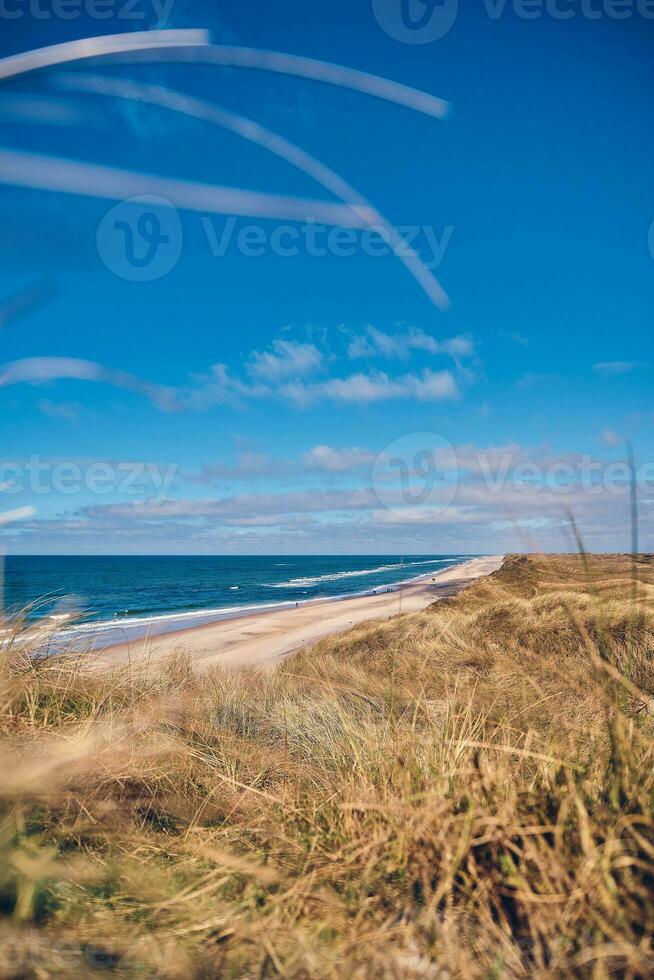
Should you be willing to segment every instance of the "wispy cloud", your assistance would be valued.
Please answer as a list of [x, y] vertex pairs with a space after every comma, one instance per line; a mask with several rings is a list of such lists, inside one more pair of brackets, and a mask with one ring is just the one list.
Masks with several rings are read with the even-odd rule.
[[286, 401], [298, 408], [306, 408], [326, 401], [335, 404], [369, 404], [398, 399], [413, 399], [426, 402], [457, 398], [460, 393], [456, 380], [449, 370], [435, 372], [430, 370], [393, 377], [383, 372], [360, 372], [340, 378], [334, 377], [318, 381], [292, 380], [276, 385], [244, 381], [231, 374], [224, 364], [213, 365], [208, 375], [195, 377], [193, 386], [181, 395], [183, 404], [193, 408], [208, 408], [214, 405], [261, 399]]
[[407, 359], [412, 351], [421, 351], [435, 355], [445, 354], [455, 359], [471, 357], [474, 353], [474, 344], [468, 336], [458, 336], [441, 341], [420, 329], [413, 327], [406, 331], [393, 334], [384, 332], [373, 326], [369, 325], [366, 329], [365, 333], [352, 339], [348, 347], [348, 356], [352, 359], [369, 359], [377, 357], [388, 358]]
[[280, 515], [329, 512], [339, 512], [369, 509], [378, 503], [371, 488], [365, 488], [294, 491], [274, 494], [269, 493], [243, 494], [219, 498], [207, 498], [196, 500], [150, 500], [121, 504], [97, 505], [83, 508], [79, 514], [86, 518], [102, 518], [125, 519], [133, 521], [157, 521], [169, 518], [189, 520], [198, 518], [249, 519], [259, 518], [263, 515]]
[[264, 453], [250, 452], [239, 453], [233, 463], [221, 462], [206, 464], [196, 473], [191, 472], [183, 475], [189, 485], [206, 485], [222, 483], [233, 483], [250, 484], [264, 481], [303, 482], [308, 480], [315, 481], [321, 474], [328, 477], [343, 476], [359, 471], [369, 471], [376, 457], [374, 452], [363, 447], [341, 448], [320, 444], [312, 447], [298, 457], [282, 459], [272, 457]]
[[303, 460], [306, 468], [338, 473], [369, 467], [374, 462], [375, 454], [366, 449], [358, 448], [337, 449], [327, 445], [318, 445], [313, 447], [304, 455]]
[[264, 453], [250, 452], [243, 452], [238, 454], [234, 463], [218, 462], [203, 465], [198, 472], [190, 472], [183, 474], [186, 482], [193, 485], [205, 485], [217, 483], [222, 481], [239, 482], [250, 482], [274, 479], [283, 479], [297, 471], [296, 462], [272, 458]]
[[279, 389], [281, 396], [299, 407], [305, 407], [318, 402], [327, 400], [335, 404], [369, 404], [398, 399], [413, 399], [426, 402], [457, 398], [460, 393], [454, 376], [447, 370], [436, 372], [425, 370], [420, 374], [407, 374], [397, 377], [392, 377], [383, 372], [358, 373], [342, 378], [332, 378], [323, 382], [309, 383], [297, 382], [286, 385]]
[[31, 506], [28, 506], [0, 513], [0, 526], [6, 525], [21, 521], [27, 520], [35, 515], [35, 508]]
[[[253, 351], [245, 357], [240, 373], [221, 363], [214, 364], [208, 371], [191, 375], [188, 383], [177, 386], [163, 386], [93, 361], [63, 357], [35, 357], [0, 365], [0, 388], [21, 383], [41, 385], [60, 380], [88, 381], [104, 384], [143, 395], [156, 407], [165, 411], [204, 411], [219, 405], [244, 403], [259, 400], [284, 402], [300, 409], [327, 402], [337, 405], [378, 403], [393, 400], [410, 400], [432, 402], [459, 398], [460, 390], [455, 374], [449, 369], [435, 371], [429, 368], [397, 375], [378, 370], [359, 371], [338, 376], [324, 376], [338, 358], [312, 343], [276, 338], [267, 349]], [[416, 328], [403, 335], [393, 336], [370, 327], [364, 340], [384, 357], [399, 357], [404, 348], [449, 354], [454, 359], [473, 354], [474, 348], [469, 338], [459, 337], [438, 341]], [[39, 406], [45, 414], [73, 419], [73, 411], [53, 401], [43, 400]], [[469, 371], [457, 363], [457, 375], [465, 381], [469, 380]]]
[[593, 370], [598, 373], [604, 375], [619, 375], [629, 373], [648, 366], [645, 362], [635, 361], [611, 361], [609, 362], [600, 362], [593, 365]]
[[49, 417], [66, 421], [72, 423], [79, 422], [81, 407], [78, 403], [66, 402], [55, 402], [48, 399], [43, 399], [38, 402], [37, 408], [44, 414]]
[[[515, 443], [492, 446], [460, 445], [437, 459], [442, 470], [459, 473], [454, 497], [450, 481], [435, 483], [422, 503], [408, 503], [400, 485], [390, 484], [381, 501], [371, 462], [374, 452], [364, 448], [315, 445], [290, 461], [254, 454], [240, 456], [236, 467], [242, 472], [283, 474], [288, 484], [278, 488], [268, 485], [259, 490], [206, 494], [200, 499], [142, 499], [130, 502], [99, 503], [63, 513], [56, 519], [28, 519], [2, 531], [8, 546], [22, 549], [45, 539], [70, 551], [84, 551], [109, 538], [119, 551], [187, 553], [189, 549], [210, 553], [219, 547], [227, 552], [248, 553], [268, 547], [268, 553], [322, 549], [324, 554], [352, 550], [423, 553], [430, 528], [437, 529], [439, 547], [442, 552], [519, 550], [523, 548], [553, 550], [575, 545], [564, 538], [567, 507], [573, 511], [588, 547], [625, 548], [629, 539], [629, 469], [624, 459], [600, 460], [584, 454], [556, 453], [548, 446], [532, 448]], [[650, 464], [644, 464], [639, 471], [639, 493], [644, 504], [652, 499]], [[650, 540], [654, 529], [654, 507], [642, 507], [641, 522], [643, 540]], [[227, 466], [220, 473], [230, 475]]]
[[323, 354], [314, 344], [275, 339], [270, 350], [252, 352], [246, 364], [246, 369], [249, 375], [258, 380], [272, 384], [278, 384], [287, 380], [313, 375], [323, 370], [325, 359]]

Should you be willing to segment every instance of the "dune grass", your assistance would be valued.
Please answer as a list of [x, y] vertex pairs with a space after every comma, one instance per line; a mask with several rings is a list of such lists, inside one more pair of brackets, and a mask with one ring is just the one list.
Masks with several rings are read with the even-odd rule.
[[97, 976], [98, 970], [119, 976], [353, 978], [645, 977], [654, 974], [654, 668], [654, 561], [641, 555], [633, 590], [631, 557], [512, 557], [499, 572], [424, 612], [364, 625], [288, 659], [275, 673], [196, 673], [182, 657], [157, 670], [86, 671], [83, 660], [67, 657], [31, 662], [16, 644], [5, 647], [0, 675], [0, 976]]

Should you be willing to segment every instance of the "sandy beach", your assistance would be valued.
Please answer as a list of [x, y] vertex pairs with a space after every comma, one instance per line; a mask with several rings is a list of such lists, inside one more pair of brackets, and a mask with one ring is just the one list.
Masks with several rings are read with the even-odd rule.
[[198, 667], [210, 667], [220, 665], [233, 669], [255, 666], [271, 667], [282, 658], [302, 648], [310, 646], [327, 636], [342, 632], [362, 622], [385, 619], [403, 613], [420, 611], [438, 599], [453, 595], [478, 578], [491, 573], [501, 566], [504, 555], [477, 558], [401, 586], [394, 591], [339, 600], [329, 600], [258, 614], [246, 614], [232, 619], [105, 649], [93, 659], [93, 665], [108, 666], [132, 662], [157, 662], [179, 653], [190, 653]]

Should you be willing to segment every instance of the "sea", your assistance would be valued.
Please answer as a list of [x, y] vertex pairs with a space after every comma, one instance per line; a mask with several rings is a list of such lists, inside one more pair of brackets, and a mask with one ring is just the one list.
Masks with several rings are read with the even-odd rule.
[[62, 645], [80, 640], [95, 649], [248, 614], [314, 602], [399, 589], [400, 584], [428, 576], [471, 559], [474, 555], [345, 556], [123, 556], [6, 556], [4, 576], [4, 604], [7, 615], [24, 618], [28, 624], [48, 627]]

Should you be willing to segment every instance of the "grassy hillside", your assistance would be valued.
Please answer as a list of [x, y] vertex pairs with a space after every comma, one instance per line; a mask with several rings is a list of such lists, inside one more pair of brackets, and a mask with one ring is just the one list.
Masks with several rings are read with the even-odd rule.
[[493, 576], [427, 611], [361, 627], [289, 659], [276, 673], [231, 675], [216, 671], [198, 677], [181, 658], [163, 671], [92, 672], [66, 657], [30, 665], [16, 644], [5, 653], [0, 674], [0, 976], [128, 976], [410, 978], [652, 975], [654, 919], [654, 562], [651, 558], [591, 557], [515, 557]]

